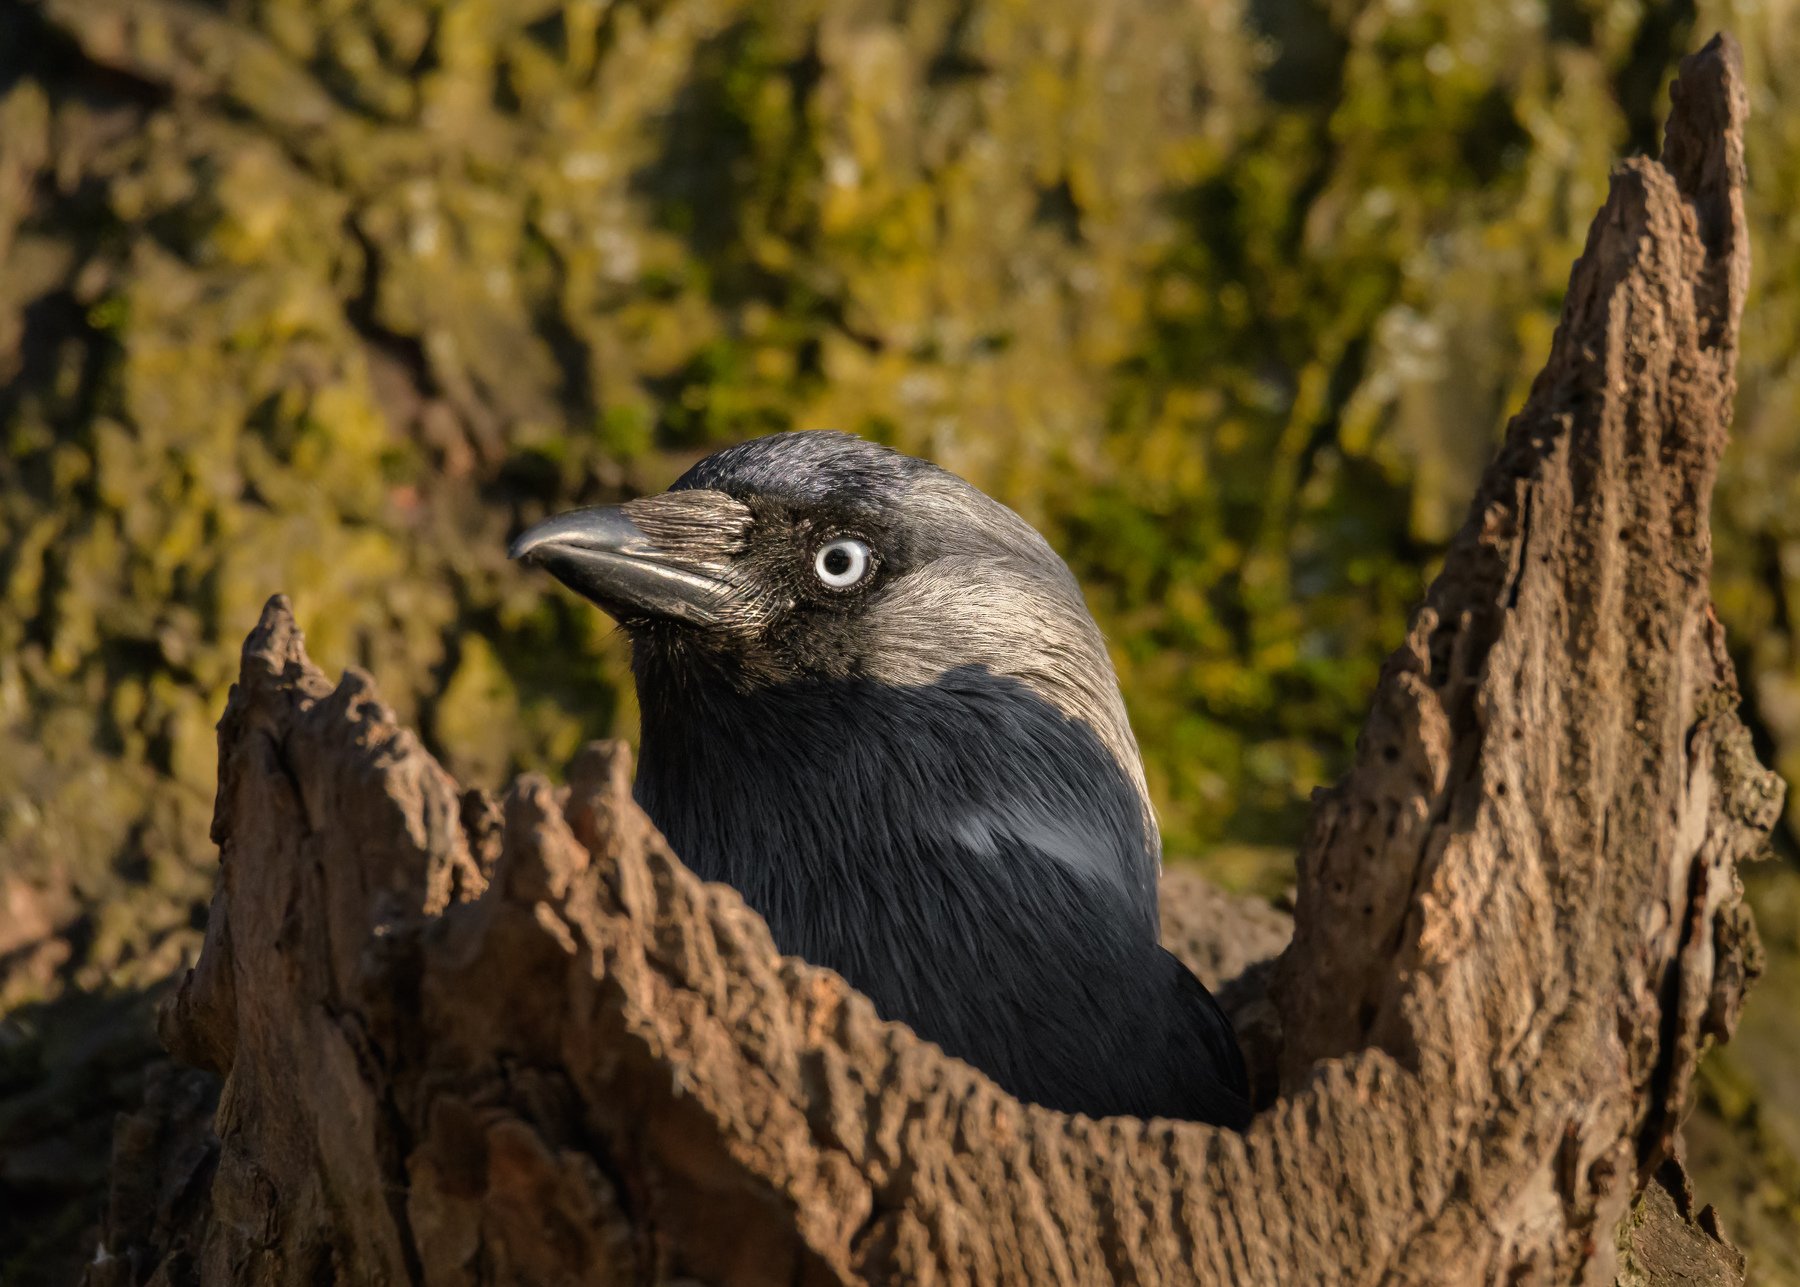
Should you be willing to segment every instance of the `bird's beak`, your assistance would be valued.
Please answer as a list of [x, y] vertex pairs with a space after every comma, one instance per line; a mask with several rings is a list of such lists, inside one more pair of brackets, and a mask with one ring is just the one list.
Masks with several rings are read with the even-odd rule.
[[708, 569], [693, 551], [675, 549], [649, 535], [629, 511], [637, 508], [648, 522], [653, 512], [649, 507], [681, 494], [671, 493], [619, 507], [591, 507], [558, 514], [527, 529], [510, 546], [509, 557], [543, 567], [561, 582], [625, 623], [651, 618], [672, 619], [699, 625], [719, 624], [731, 598], [731, 587]]

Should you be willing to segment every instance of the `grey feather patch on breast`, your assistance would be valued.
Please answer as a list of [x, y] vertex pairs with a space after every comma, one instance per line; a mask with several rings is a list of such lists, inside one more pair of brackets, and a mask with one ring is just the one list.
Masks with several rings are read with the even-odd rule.
[[[787, 433], [710, 455], [667, 492], [532, 529], [569, 564], [555, 575], [620, 618], [630, 635], [643, 726], [635, 795], [687, 865], [703, 878], [730, 883], [763, 918], [780, 949], [837, 971], [886, 1017], [905, 1022], [1022, 1098], [1070, 1113], [1197, 1118], [1238, 1128], [1247, 1116], [1243, 1069], [1227, 1021], [1202, 985], [1158, 944], [1159, 840], [1141, 762], [1105, 642], [1071, 571], [1024, 518], [936, 466], [839, 433]], [[848, 583], [824, 575], [820, 554], [847, 539], [867, 546], [864, 572]]]
[[1029, 849], [1064, 866], [1085, 881], [1107, 881], [1128, 897], [1133, 896], [1129, 873], [1116, 862], [1120, 838], [1101, 834], [1091, 826], [1072, 819], [1046, 820], [1041, 804], [1012, 801], [988, 802], [964, 811], [949, 823], [953, 836], [969, 851], [984, 858], [996, 858], [1017, 847]]

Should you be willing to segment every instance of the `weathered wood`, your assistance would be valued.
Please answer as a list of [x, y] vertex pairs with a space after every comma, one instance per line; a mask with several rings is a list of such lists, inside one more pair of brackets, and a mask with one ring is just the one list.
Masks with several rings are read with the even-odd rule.
[[1735, 716], [1736, 684], [1708, 603], [1710, 489], [1729, 423], [1747, 252], [1741, 216], [1743, 90], [1728, 39], [1684, 63], [1663, 160], [1625, 163], [1575, 268], [1554, 348], [1406, 640], [1384, 672], [1351, 774], [1319, 801], [1300, 863], [1294, 938], [1261, 991], [1284, 926], [1250, 917], [1238, 942], [1185, 935], [1190, 953], [1245, 976], [1225, 994], [1279, 1095], [1241, 1136], [1196, 1124], [1072, 1118], [1025, 1106], [874, 1012], [833, 974], [775, 954], [764, 926], [730, 890], [697, 882], [630, 802], [624, 752], [597, 748], [572, 766], [567, 789], [523, 778], [500, 804], [461, 792], [354, 672], [334, 688], [307, 659], [285, 602], [274, 600], [250, 640], [220, 734], [219, 881], [202, 958], [164, 1017], [169, 1048], [222, 1077], [215, 1156], [176, 1167], [143, 1120], [121, 1149], [122, 1174], [150, 1156], [189, 1201], [120, 1217], [92, 1283], [198, 1278], [209, 1283], [422, 1282], [1454, 1282], [1655, 1279], [1660, 1256], [1729, 1281], [1742, 1265], [1688, 1208], [1670, 1152], [1701, 1045], [1730, 1032], [1754, 959], [1734, 865], [1760, 851], [1781, 799]]

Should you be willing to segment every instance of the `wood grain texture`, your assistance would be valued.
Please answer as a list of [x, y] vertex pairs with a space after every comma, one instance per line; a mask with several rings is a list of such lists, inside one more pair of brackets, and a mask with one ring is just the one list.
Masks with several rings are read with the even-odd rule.
[[[1691, 1075], [1705, 1042], [1729, 1035], [1756, 957], [1734, 867], [1761, 850], [1782, 798], [1735, 716], [1736, 685], [1708, 599], [1710, 492], [1730, 418], [1747, 253], [1742, 218], [1744, 100], [1734, 45], [1721, 39], [1683, 65], [1663, 160], [1623, 164], [1573, 274], [1552, 352], [1406, 640], [1385, 668], [1351, 774], [1319, 799], [1300, 861], [1292, 943], [1271, 966], [1287, 927], [1176, 881], [1172, 941], [1221, 983], [1271, 1100], [1243, 1135], [1189, 1123], [1069, 1117], [1024, 1105], [874, 1011], [833, 974], [776, 954], [763, 924], [730, 889], [697, 882], [630, 801], [628, 759], [617, 746], [584, 752], [563, 788], [528, 776], [497, 801], [458, 789], [355, 671], [334, 687], [310, 662], [285, 601], [273, 600], [249, 642], [220, 734], [219, 881], [202, 958], [163, 1017], [170, 1050], [220, 1079], [213, 1149], [182, 1167], [147, 1117], [120, 1147], [125, 1206], [88, 1281], [245, 1283], [1431, 1283], [1741, 1278], [1741, 1266], [1686, 1192], [1672, 1157]], [[193, 1074], [174, 1075], [163, 1098], [194, 1120]]]

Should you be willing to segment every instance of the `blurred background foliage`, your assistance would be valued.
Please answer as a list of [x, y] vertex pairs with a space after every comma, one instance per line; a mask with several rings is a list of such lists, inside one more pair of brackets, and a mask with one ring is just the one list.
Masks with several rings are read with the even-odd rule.
[[[269, 593], [289, 593], [322, 665], [361, 665], [459, 777], [492, 786], [522, 767], [556, 770], [586, 737], [634, 730], [622, 643], [602, 616], [504, 561], [507, 536], [546, 511], [659, 488], [710, 447], [779, 428], [844, 427], [936, 459], [1020, 509], [1069, 557], [1113, 646], [1173, 855], [1194, 856], [1225, 884], [1279, 892], [1314, 788], [1342, 770], [1373, 681], [1547, 346], [1568, 272], [1618, 156], [1654, 150], [1675, 59], [1720, 27], [1738, 34], [1753, 91], [1751, 212], [1757, 263], [1744, 338], [1739, 428], [1717, 496], [1718, 595], [1766, 758], [1800, 778], [1800, 0], [640, 0], [9, 0], [0, 11], [0, 1012], [0, 1205], [36, 1214], [0, 1238], [0, 1274], [73, 1237], [104, 1161], [109, 1105], [130, 1100], [148, 1046], [147, 999], [195, 945], [210, 891], [213, 734], [244, 636]], [[1789, 856], [1752, 877], [1776, 975], [1751, 1002], [1746, 1039], [1711, 1059], [1697, 1143], [1703, 1186], [1768, 1281], [1800, 1281], [1799, 884]]]

